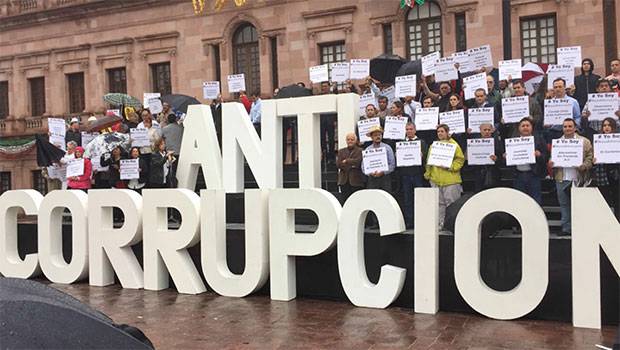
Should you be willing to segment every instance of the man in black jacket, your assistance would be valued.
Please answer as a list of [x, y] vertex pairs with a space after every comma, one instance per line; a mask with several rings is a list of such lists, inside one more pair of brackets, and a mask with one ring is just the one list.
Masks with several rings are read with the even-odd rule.
[[65, 143], [72, 141], [76, 142], [77, 146], [81, 146], [82, 145], [81, 134], [79, 127], [79, 122], [78, 118], [73, 118], [71, 119], [69, 128], [66, 132], [65, 137]]
[[[414, 189], [417, 187], [424, 187], [423, 176], [425, 170], [423, 165], [425, 161], [422, 161], [422, 165], [416, 166], [405, 166], [397, 168], [401, 179], [402, 192], [403, 196], [403, 204], [402, 209], [405, 220], [406, 228], [409, 229], [413, 228], [414, 198]], [[416, 136], [416, 131], [415, 124], [410, 122], [406, 124], [405, 141], [420, 141], [422, 160], [424, 160], [424, 155], [427, 154], [427, 146], [424, 140], [421, 139]]]
[[534, 199], [542, 206], [542, 194], [541, 183], [547, 173], [546, 163], [547, 159], [547, 146], [543, 139], [538, 134], [534, 134], [534, 121], [530, 118], [526, 117], [519, 122], [518, 127], [520, 137], [534, 136], [535, 148], [535, 164], [515, 165], [514, 188], [527, 194]]
[[575, 77], [574, 81], [575, 89], [573, 96], [579, 103], [580, 110], [583, 110], [588, 98], [588, 93], [596, 93], [596, 83], [601, 77], [593, 73], [594, 68], [594, 64], [592, 60], [588, 58], [582, 59], [581, 75]]
[[499, 186], [500, 174], [500, 169], [499, 167], [502, 153], [504, 153], [501, 141], [497, 135], [494, 135], [494, 127], [489, 123], [480, 124], [480, 138], [487, 138], [485, 139], [494, 138], [494, 153], [490, 157], [494, 164], [490, 165], [473, 165], [474, 171], [474, 184], [475, 192], [477, 193], [483, 190]]

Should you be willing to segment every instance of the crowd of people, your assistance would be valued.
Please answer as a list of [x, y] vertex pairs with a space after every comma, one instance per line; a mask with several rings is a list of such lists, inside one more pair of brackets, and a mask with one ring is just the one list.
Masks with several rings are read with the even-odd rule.
[[[603, 78], [593, 73], [594, 62], [587, 58], [582, 61], [581, 74], [575, 77], [574, 85], [568, 86], [563, 78], [554, 79], [550, 90], [544, 77], [535, 93], [527, 94], [523, 80], [509, 79], [497, 81], [491, 73], [492, 66], [475, 72], [487, 72], [487, 89], [477, 89], [471, 99], [465, 100], [461, 73], [458, 80], [437, 83], [432, 76], [418, 76], [416, 95], [397, 99], [384, 94], [394, 84], [386, 84], [369, 77], [356, 86], [350, 79], [343, 84], [324, 82], [310, 86], [308, 90], [316, 94], [352, 93], [363, 94], [373, 92], [377, 98], [376, 102], [366, 105], [360, 120], [378, 118], [379, 122], [364, 135], [360, 135], [357, 127], [346, 136], [346, 147], [336, 150], [337, 115], [333, 113], [321, 115], [321, 145], [325, 163], [335, 163], [338, 169], [338, 184], [342, 199], [346, 200], [354, 192], [365, 188], [385, 190], [400, 199], [407, 228], [413, 227], [414, 188], [432, 186], [439, 190], [440, 219], [439, 226], [443, 227], [446, 208], [460, 198], [463, 193], [461, 171], [468, 166], [473, 175], [475, 192], [501, 185], [499, 168], [506, 167], [505, 139], [533, 136], [535, 141], [535, 163], [511, 166], [513, 174], [513, 187], [526, 193], [542, 206], [542, 180], [554, 179], [561, 214], [562, 234], [570, 234], [570, 187], [575, 186], [597, 186], [610, 206], [617, 208], [619, 172], [617, 164], [598, 164], [593, 156], [592, 137], [598, 133], [616, 133], [620, 110], [602, 121], [589, 120], [588, 93], [620, 92], [620, 59], [610, 61], [612, 74]], [[128, 106], [122, 110], [122, 122], [98, 133], [114, 132], [127, 134], [132, 128], [147, 129], [149, 144], [129, 148], [119, 145], [93, 159], [84, 159], [84, 175], [64, 178], [61, 185], [51, 187], [85, 190], [91, 188], [128, 188], [132, 189], [176, 187], [176, 173], [183, 133], [183, 122], [170, 106], [164, 103], [162, 112], [153, 116], [147, 107], [138, 111]], [[416, 109], [438, 107], [439, 112], [463, 110], [467, 126], [467, 110], [474, 108], [493, 108], [493, 122], [480, 124], [479, 130], [467, 129], [462, 133], [455, 132], [446, 124], [438, 124], [434, 130], [416, 130]], [[559, 138], [583, 140], [583, 164], [575, 168], [557, 167], [550, 158], [552, 140]], [[489, 156], [493, 164], [483, 165], [467, 165], [467, 139], [494, 139], [495, 151]], [[65, 135], [66, 153], [60, 163], [66, 165], [73, 159], [85, 158], [79, 119], [72, 119]], [[572, 115], [557, 125], [544, 125], [544, 103], [545, 99], [568, 99], [572, 104]], [[507, 123], [503, 117], [501, 99], [527, 95], [530, 113], [517, 123]], [[396, 166], [396, 141], [420, 141], [422, 164], [413, 166]], [[262, 95], [256, 90], [248, 95], [242, 91], [237, 97], [246, 109], [250, 119], [260, 135]], [[383, 149], [387, 156], [387, 169], [365, 174], [363, 150]], [[449, 168], [426, 163], [434, 147], [441, 147], [441, 143], [454, 145], [456, 149]], [[401, 140], [383, 139], [386, 117], [406, 117], [405, 136]], [[138, 159], [139, 177], [121, 180], [120, 169], [123, 159]], [[222, 99], [219, 95], [211, 104], [217, 135], [221, 146], [222, 118]], [[284, 121], [284, 137], [295, 134], [294, 121]], [[360, 136], [368, 137], [370, 141], [360, 143]], [[275, 89], [273, 97], [278, 98], [279, 89]], [[298, 87], [307, 88], [301, 81]]]
[[[418, 80], [417, 95], [391, 100], [381, 93], [388, 87], [370, 79], [360, 88], [349, 85], [343, 92], [353, 91], [362, 94], [373, 90], [378, 97], [377, 104], [368, 104], [360, 120], [378, 118], [380, 123], [367, 132], [372, 141], [361, 144], [359, 130], [352, 131], [347, 137], [347, 145], [338, 151], [337, 164], [339, 171], [338, 184], [345, 201], [353, 192], [366, 188], [378, 188], [389, 192], [401, 199], [406, 226], [413, 227], [414, 188], [419, 187], [434, 187], [439, 189], [439, 226], [443, 227], [446, 208], [460, 198], [463, 192], [461, 172], [466, 166], [473, 174], [475, 192], [502, 185], [500, 171], [502, 167], [511, 169], [514, 188], [526, 193], [542, 206], [542, 182], [546, 179], [554, 181], [561, 214], [561, 235], [571, 235], [570, 188], [574, 186], [597, 186], [610, 206], [618, 210], [618, 187], [620, 173], [618, 164], [598, 164], [593, 155], [592, 141], [595, 134], [616, 134], [620, 109], [600, 121], [589, 120], [588, 93], [620, 93], [620, 58], [610, 61], [612, 75], [601, 77], [593, 73], [594, 62], [587, 58], [582, 61], [581, 74], [575, 77], [573, 85], [568, 86], [563, 78], [554, 79], [551, 89], [547, 89], [546, 76], [533, 94], [527, 94], [524, 82], [520, 79], [496, 81], [489, 68], [478, 71], [487, 73], [487, 89], [476, 89], [473, 99], [465, 100], [462, 80], [435, 83], [433, 76], [423, 77]], [[474, 108], [493, 108], [493, 122], [480, 124], [479, 130], [466, 129], [464, 133], [453, 132], [447, 124], [438, 124], [435, 130], [416, 131], [416, 109], [421, 108], [438, 107], [439, 112], [463, 110], [466, 126], [468, 110]], [[394, 155], [396, 151], [394, 140], [383, 140], [383, 128], [387, 116], [400, 116], [408, 119], [404, 141], [420, 141], [423, 164], [414, 166], [395, 166]], [[576, 167], [557, 167], [551, 158], [552, 139], [580, 139], [583, 146], [583, 163]], [[505, 140], [509, 138], [534, 136], [534, 163], [507, 167], [506, 162]], [[490, 156], [492, 165], [467, 165], [467, 139], [492, 138], [496, 147]], [[503, 117], [501, 99], [525, 95], [529, 100], [529, 114], [516, 123], [507, 123]], [[567, 99], [572, 105], [572, 114], [556, 125], [545, 125], [544, 120], [545, 99]], [[382, 148], [386, 150], [388, 167], [386, 171], [365, 173], [363, 163], [363, 150]], [[456, 146], [451, 165], [447, 167], [426, 164], [426, 160], [437, 143], [450, 143]], [[329, 157], [330, 147], [324, 147], [324, 154]]]

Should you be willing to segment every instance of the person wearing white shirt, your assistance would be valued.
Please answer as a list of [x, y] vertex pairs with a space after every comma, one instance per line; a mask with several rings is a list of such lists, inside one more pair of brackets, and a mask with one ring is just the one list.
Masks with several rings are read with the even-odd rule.
[[145, 128], [144, 121], [149, 119], [152, 123], [152, 127], [157, 128], [155, 129], [160, 129], [160, 124], [155, 120], [153, 120], [152, 116], [149, 110], [148, 109], [144, 109], [141, 113], [142, 121], [137, 126], [137, 128]]
[[252, 103], [250, 111], [250, 119], [258, 133], [260, 136], [261, 115], [262, 105], [262, 101], [258, 92], [253, 92], [250, 97]]
[[[75, 158], [74, 152], [78, 144], [74, 141], [68, 141], [66, 147], [66, 153], [60, 160], [61, 165], [66, 167], [68, 163]], [[65, 191], [68, 187], [68, 181], [66, 177], [65, 177], [61, 179], [62, 184], [61, 189]]]

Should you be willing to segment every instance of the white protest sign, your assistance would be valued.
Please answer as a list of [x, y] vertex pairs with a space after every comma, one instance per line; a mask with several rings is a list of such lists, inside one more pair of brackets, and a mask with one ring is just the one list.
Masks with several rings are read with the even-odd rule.
[[484, 108], [470, 108], [468, 111], [468, 128], [472, 130], [472, 132], [479, 132], [480, 128], [480, 125], [485, 124], [489, 124], [494, 125], [494, 107], [486, 107]]
[[395, 87], [393, 86], [388, 86], [390, 87], [386, 88], [381, 91], [381, 95], [387, 98], [388, 100], [388, 107], [395, 99]]
[[607, 117], [611, 117], [617, 120], [615, 113], [619, 108], [620, 99], [617, 93], [595, 93], [593, 94], [588, 94], [588, 98], [587, 107], [590, 113], [589, 120], [596, 120], [601, 121]]
[[109, 167], [105, 167], [105, 171], [104, 169], [101, 165], [100, 163], [101, 159], [100, 156], [93, 156], [90, 158], [91, 162], [92, 170], [93, 172], [106, 171], [110, 168]]
[[479, 89], [483, 89], [488, 94], [488, 88], [486, 78], [486, 73], [479, 73], [463, 78], [463, 87], [465, 99], [471, 99], [475, 97], [475, 91]]
[[[149, 100], [155, 98], [160, 98], [162, 94], [158, 93], [145, 92], [144, 94], [143, 92], [143, 104], [144, 108], [148, 108], [149, 106]], [[151, 112], [153, 113], [152, 110]]]
[[314, 83], [318, 83], [325, 82], [329, 81], [329, 68], [327, 64], [322, 65], [314, 66], [313, 66], [309, 68], [309, 73], [310, 81]]
[[93, 139], [99, 135], [99, 133], [94, 132], [96, 133], [81, 132], [81, 143], [82, 147], [86, 147]]
[[477, 139], [467, 139], [467, 159], [469, 165], [492, 165], [496, 163], [491, 159], [491, 155], [495, 155], [495, 147], [493, 138], [481, 138]]
[[562, 125], [565, 119], [573, 117], [572, 112], [572, 104], [567, 98], [561, 99], [552, 99], [544, 99], [544, 125]]
[[428, 108], [416, 108], [415, 121], [416, 129], [420, 131], [423, 130], [435, 130], [438, 124], [439, 112], [439, 107], [432, 107]]
[[452, 143], [438, 141], [434, 141], [432, 144], [427, 163], [429, 165], [441, 167], [446, 168], [450, 168], [456, 152], [457, 145]]
[[421, 143], [419, 139], [415, 141], [405, 141], [396, 143], [396, 161], [397, 167], [416, 166], [421, 166], [422, 164]]
[[366, 107], [370, 104], [374, 105], [376, 109], [377, 105], [377, 100], [375, 94], [372, 92], [364, 94], [359, 97], [359, 103], [360, 115], [365, 115], [366, 113]]
[[551, 159], [554, 163], [553, 167], [577, 167], [583, 164], [583, 140], [578, 138], [570, 139], [564, 139], [561, 138], [552, 140]]
[[534, 137], [532, 136], [525, 137], [507, 138], [505, 142], [506, 164], [509, 166], [529, 164], [533, 164], [536, 162], [535, 157], [535, 150]]
[[547, 88], [552, 90], [553, 86], [553, 81], [559, 78], [564, 79], [566, 83], [565, 87], [569, 87], [574, 84], [574, 67], [570, 65], [549, 65], [547, 72]]
[[615, 164], [620, 163], [620, 134], [616, 133], [617, 134], [597, 134], [593, 135], [593, 139], [594, 157], [596, 160], [597, 164]]
[[522, 59], [514, 59], [512, 60], [505, 60], [499, 61], [499, 80], [509, 80], [509, 78], [513, 80], [518, 79], [522, 79]]
[[490, 45], [484, 45], [479, 47], [469, 49], [468, 51], [472, 67], [472, 70], [476, 70], [488, 67], [493, 67], [493, 63], [491, 49]]
[[62, 149], [66, 150], [65, 138], [66, 132], [66, 127], [65, 120], [60, 118], [48, 118], [49, 142]]
[[370, 75], [370, 59], [352, 59], [350, 62], [350, 79], [364, 79]]
[[218, 81], [204, 81], [203, 84], [203, 98], [208, 99], [216, 99], [220, 93], [220, 82]]
[[404, 117], [387, 116], [385, 119], [385, 128], [383, 138], [388, 139], [401, 140], [405, 138], [405, 128], [408, 118]]
[[522, 118], [530, 116], [529, 105], [529, 96], [515, 96], [517, 97], [503, 98], [501, 99], [502, 107], [502, 116], [505, 123], [518, 123]]
[[139, 159], [120, 159], [120, 179], [124, 180], [139, 179]]
[[339, 62], [335, 63], [331, 63], [331, 81], [339, 83], [342, 83], [349, 79], [350, 75], [349, 63], [345, 62]]
[[377, 172], [384, 172], [389, 171], [389, 167], [387, 158], [387, 154], [384, 147], [377, 148], [370, 147], [363, 151], [363, 170], [364, 174], [368, 175]]
[[158, 114], [162, 112], [163, 111], [163, 107], [162, 102], [160, 98], [150, 98], [148, 102], [149, 109], [152, 114]]
[[84, 158], [79, 158], [77, 159], [73, 159], [68, 162], [66, 170], [66, 176], [69, 177], [78, 177], [84, 175]]
[[370, 129], [374, 127], [375, 126], [380, 126], [380, 118], [378, 117], [368, 119], [360, 120], [357, 123], [358, 129], [359, 139], [361, 143], [372, 141], [372, 139], [366, 135]]
[[559, 65], [567, 65], [573, 67], [581, 67], [582, 62], [581, 53], [581, 46], [574, 46], [572, 47], [561, 47], [556, 49], [557, 61]]
[[439, 114], [439, 123], [448, 125], [451, 133], [465, 133], [466, 129], [465, 125], [464, 110], [460, 109], [462, 110], [457, 110], [445, 112]]
[[110, 113], [116, 116], [121, 117], [121, 113], [119, 109], [111, 109], [106, 111], [106, 115]]
[[227, 78], [228, 87], [228, 91], [231, 93], [241, 92], [242, 91], [246, 91], [245, 79], [245, 75], [242, 73], [240, 74], [228, 75]]
[[148, 129], [144, 128], [132, 128], [130, 129], [130, 133], [131, 143], [132, 147], [146, 147], [150, 146], [150, 142], [148, 134]]
[[395, 97], [399, 98], [409, 96], [416, 97], [416, 75], [407, 75], [405, 76], [399, 76], [395, 78]]
[[422, 74], [425, 76], [429, 76], [435, 74], [435, 69], [436, 63], [441, 57], [440, 52], [436, 51], [434, 52], [429, 54], [421, 58], [422, 68]]
[[453, 57], [445, 57], [437, 60], [435, 67], [435, 81], [440, 82], [449, 81], [458, 79], [458, 71], [454, 65], [455, 61]]
[[462, 52], [457, 52], [453, 53], [451, 57], [454, 59], [454, 63], [458, 64], [459, 66], [458, 71], [462, 73], [465, 73], [470, 72], [475, 70], [475, 68], [473, 62], [469, 53], [469, 51], [464, 51]]
[[66, 179], [66, 166], [51, 165], [53, 166], [47, 166], [48, 177], [52, 179], [57, 179], [63, 181], [67, 180]]

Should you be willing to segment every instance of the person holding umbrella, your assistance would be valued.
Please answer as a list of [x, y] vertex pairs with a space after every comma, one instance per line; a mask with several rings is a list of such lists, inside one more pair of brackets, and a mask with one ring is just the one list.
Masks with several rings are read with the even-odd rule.
[[92, 166], [91, 161], [87, 158], [83, 158], [84, 150], [81, 146], [75, 148], [74, 156], [75, 154], [75, 159], [84, 159], [84, 171], [81, 176], [77, 176], [69, 177], [67, 183], [68, 189], [77, 189], [86, 191], [91, 188], [91, 180]]

